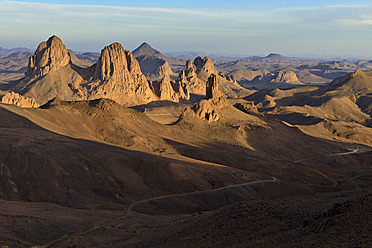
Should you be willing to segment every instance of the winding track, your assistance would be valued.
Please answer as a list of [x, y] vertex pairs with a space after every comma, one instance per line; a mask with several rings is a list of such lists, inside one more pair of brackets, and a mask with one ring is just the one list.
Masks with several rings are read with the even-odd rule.
[[372, 151], [372, 149], [364, 150], [358, 148], [356, 149], [347, 149], [349, 150], [348, 152], [338, 153], [334, 153], [330, 154], [320, 155], [313, 157], [298, 160], [292, 161], [296, 163], [297, 163], [310, 160], [321, 157], [330, 156], [342, 156], [347, 155], [360, 153], [364, 153]]
[[59, 238], [53, 240], [44, 245], [38, 246], [33, 246], [33, 248], [49, 247], [60, 242], [69, 238], [70, 237], [83, 235], [99, 229], [104, 227], [115, 223], [129, 216], [133, 208], [138, 205], [156, 200], [165, 199], [175, 197], [190, 196], [199, 194], [208, 193], [219, 191], [227, 189], [239, 187], [251, 185], [262, 183], [269, 183], [276, 182], [278, 179], [274, 177], [270, 180], [260, 180], [249, 182], [232, 185], [223, 186], [223, 187], [206, 190], [186, 193], [166, 195], [160, 196], [138, 201], [130, 205], [126, 211], [126, 213], [114, 219], [86, 230], [72, 234], [66, 234]]
[[[166, 195], [160, 196], [138, 201], [130, 205], [124, 214], [112, 220], [99, 225], [93, 227], [84, 231], [78, 232], [74, 234], [67, 234], [57, 239], [55, 239], [44, 245], [38, 246], [33, 246], [33, 248], [43, 247], [48, 247], [55, 244], [59, 242], [67, 239], [70, 237], [83, 235], [115, 223], [129, 216], [133, 208], [138, 205], [144, 203], [150, 202], [156, 200], [165, 199], [175, 197], [190, 196], [205, 193], [209, 193], [219, 191], [226, 189], [262, 183], [271, 183], [279, 180], [273, 176], [271, 180], [260, 180], [249, 182], [232, 185], [225, 186], [218, 188], [211, 189], [202, 191], [198, 191], [186, 193]], [[322, 155], [305, 159], [301, 159], [292, 162], [299, 163], [305, 161], [311, 160], [315, 158], [327, 156], [340, 156], [353, 154], [358, 153], [364, 153], [372, 150], [362, 150], [358, 148], [356, 149], [351, 149], [347, 152]], [[337, 182], [320, 172], [316, 170], [314, 170], [334, 183], [334, 186], [336, 186]]]

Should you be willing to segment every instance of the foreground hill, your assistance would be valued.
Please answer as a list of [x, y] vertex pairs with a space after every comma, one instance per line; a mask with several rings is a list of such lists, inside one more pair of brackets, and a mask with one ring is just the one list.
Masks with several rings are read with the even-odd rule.
[[[229, 207], [215, 211], [221, 207], [243, 201], [259, 200], [263, 203], [255, 205], [262, 212], [279, 202], [270, 198], [279, 198], [291, 207], [299, 210], [297, 203], [301, 198], [311, 206], [316, 198], [321, 207], [307, 208], [309, 214], [330, 207], [329, 199], [337, 200], [344, 191], [350, 191], [347, 197], [353, 197], [354, 187], [347, 178], [362, 175], [368, 177], [372, 158], [365, 147], [360, 146], [361, 152], [349, 153], [346, 149], [356, 147], [341, 143], [334, 143], [309, 136], [277, 120], [258, 113], [252, 104], [239, 107], [242, 111], [230, 105], [219, 86], [216, 74], [208, 78], [206, 98], [185, 111], [174, 125], [162, 125], [150, 119], [144, 114], [106, 99], [67, 102], [54, 99], [36, 109], [24, 109], [16, 106], [0, 104], [0, 160], [1, 164], [0, 191], [2, 206], [13, 205], [13, 212], [6, 207], [0, 207], [0, 213], [6, 217], [1, 219], [2, 227], [17, 226], [9, 229], [0, 244], [7, 245], [29, 246], [33, 245], [88, 246], [111, 247], [115, 244], [125, 246], [135, 243], [156, 240], [162, 244], [163, 236], [141, 236], [140, 229], [156, 229], [158, 225], [165, 226], [175, 223], [178, 228], [185, 228], [182, 221], [192, 218], [192, 222], [185, 222], [186, 226], [194, 227], [201, 232], [207, 232], [202, 223], [218, 223], [218, 216], [235, 216], [236, 210]], [[276, 232], [283, 239], [287, 233], [278, 230], [265, 229], [270, 233]], [[216, 236], [224, 235], [226, 228], [216, 230]], [[205, 211], [212, 212], [207, 215], [189, 215]], [[282, 213], [284, 219], [279, 225], [284, 224], [288, 214]], [[360, 189], [364, 189], [363, 182], [358, 179]], [[322, 194], [324, 198], [317, 199], [315, 194]], [[167, 229], [162, 233], [166, 235], [173, 231]]]

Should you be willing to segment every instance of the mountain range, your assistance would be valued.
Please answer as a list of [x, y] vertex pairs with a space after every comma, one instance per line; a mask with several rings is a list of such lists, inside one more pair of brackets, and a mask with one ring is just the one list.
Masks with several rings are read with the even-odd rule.
[[370, 63], [365, 61], [345, 62], [294, 61], [278, 54], [227, 61], [216, 61], [207, 56], [188, 59], [169, 58], [145, 42], [132, 52], [116, 42], [105, 46], [100, 53], [75, 53], [67, 48], [59, 37], [51, 36], [32, 53], [24, 52], [10, 54], [0, 59], [1, 73], [9, 76], [0, 86], [0, 245], [15, 247], [318, 247], [370, 247], [370, 226], [372, 159], [372, 71], [368, 71]]

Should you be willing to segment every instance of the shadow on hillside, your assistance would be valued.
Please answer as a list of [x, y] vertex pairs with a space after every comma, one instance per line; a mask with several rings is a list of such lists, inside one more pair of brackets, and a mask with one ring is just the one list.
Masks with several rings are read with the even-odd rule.
[[147, 109], [149, 109], [161, 107], [179, 107], [184, 105], [186, 108], [186, 106], [190, 106], [192, 104], [190, 101], [186, 101], [176, 102], [166, 100], [163, 100], [159, 101], [153, 101], [149, 103], [141, 105], [138, 105], [130, 107], [129, 108], [136, 110], [143, 113]]
[[[190, 192], [203, 189], [203, 185], [210, 185], [202, 176], [205, 166], [200, 166], [198, 162], [188, 162], [177, 159], [144, 152], [131, 150], [112, 145], [89, 140], [73, 138], [52, 132], [37, 125], [26, 118], [0, 107], [0, 162], [7, 173], [0, 176], [0, 194], [10, 200], [18, 200], [36, 202], [50, 202], [69, 207], [80, 208], [94, 208], [121, 209], [133, 201], [171, 193]], [[194, 174], [198, 176], [199, 180], [192, 180], [174, 175], [175, 168], [182, 175], [187, 168], [193, 168]], [[220, 170], [211, 171], [213, 177], [223, 178], [225, 173]]]

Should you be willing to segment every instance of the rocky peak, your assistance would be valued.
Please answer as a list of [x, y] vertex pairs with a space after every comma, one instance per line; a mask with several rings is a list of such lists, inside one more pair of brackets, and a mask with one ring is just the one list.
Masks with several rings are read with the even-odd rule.
[[186, 65], [186, 67], [185, 74], [187, 78], [191, 77], [195, 77], [197, 76], [196, 73], [196, 67], [192, 60], [187, 60]]
[[227, 107], [228, 105], [226, 98], [223, 92], [219, 90], [217, 78], [216, 74], [212, 74], [208, 79], [206, 86], [206, 99], [202, 100], [189, 109], [186, 109], [183, 115], [183, 117], [192, 113], [199, 117], [201, 119], [205, 120], [209, 122], [214, 122], [219, 120], [220, 118], [219, 110]]
[[215, 74], [211, 74], [206, 84], [206, 99], [217, 99], [224, 96], [224, 93], [219, 89], [219, 85], [217, 80], [217, 76]]
[[89, 78], [89, 93], [88, 100], [91, 100], [101, 98], [108, 98], [113, 100], [120, 104], [127, 105], [133, 105], [147, 103], [151, 101], [158, 100], [158, 98], [152, 90], [144, 74], [142, 73], [138, 62], [131, 52], [124, 49], [120, 43], [114, 43], [103, 48], [97, 63], [89, 69], [92, 73]]
[[190, 97], [188, 91], [187, 86], [186, 86], [181, 82], [177, 82], [171, 81], [169, 76], [165, 75], [160, 82], [157, 81], [151, 82], [152, 89], [159, 98], [161, 100], [167, 100], [175, 102], [179, 102], [180, 99], [189, 100]]
[[265, 62], [280, 62], [278, 63], [285, 62], [285, 63], [289, 62], [289, 60], [281, 55], [279, 54], [274, 53], [270, 53], [269, 55], [262, 59], [264, 63]]
[[71, 59], [67, 49], [61, 40], [61, 39], [56, 36], [52, 36], [46, 41], [40, 43], [36, 51], [30, 57], [28, 66], [27, 70], [25, 74], [26, 77], [43, 76], [50, 72], [56, 71], [65, 66], [71, 63]]
[[218, 73], [214, 66], [214, 65], [211, 59], [207, 56], [203, 57], [205, 58], [203, 60], [200, 56], [196, 58], [195, 57], [194, 64], [196, 68], [196, 71], [199, 75], [199, 72], [204, 71], [209, 74], [216, 74]]
[[159, 97], [160, 100], [171, 100], [177, 102], [179, 101], [179, 97], [178, 96], [175, 92], [172, 86], [169, 76], [165, 75], [162, 80], [156, 85], [158, 87], [154, 87], [155, 91], [155, 92]]
[[145, 55], [149, 55], [157, 57], [164, 59], [166, 58], [166, 56], [162, 54], [162, 53], [155, 49], [151, 47], [148, 43], [144, 42], [139, 46], [139, 47], [134, 50], [133, 50], [132, 54], [136, 57], [142, 56]]
[[248, 102], [243, 102], [234, 104], [234, 107], [246, 113], [251, 114], [260, 115], [256, 106], [253, 101], [246, 101]]
[[102, 49], [100, 57], [95, 67], [94, 79], [104, 81], [108, 81], [109, 79], [122, 76], [123, 74], [127, 75], [128, 74], [142, 74], [139, 65], [137, 61], [134, 57], [128, 50], [124, 50], [123, 46], [119, 43], [114, 43]]

